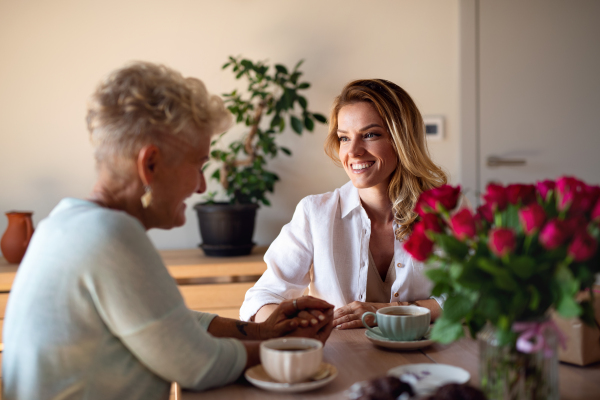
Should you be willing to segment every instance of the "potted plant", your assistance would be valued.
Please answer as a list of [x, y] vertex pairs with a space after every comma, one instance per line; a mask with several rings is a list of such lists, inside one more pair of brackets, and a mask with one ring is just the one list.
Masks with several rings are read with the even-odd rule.
[[201, 234], [203, 241], [202, 248], [208, 256], [231, 256], [249, 254], [253, 246], [252, 240], [256, 211], [260, 204], [271, 205], [265, 194], [274, 192], [275, 182], [279, 180], [278, 174], [267, 169], [267, 162], [282, 153], [292, 155], [291, 150], [276, 143], [276, 137], [285, 131], [288, 124], [296, 134], [300, 135], [305, 131], [313, 131], [316, 122], [326, 123], [326, 118], [321, 114], [309, 111], [307, 99], [301, 93], [311, 85], [300, 79], [303, 73], [299, 70], [302, 60], [291, 69], [281, 64], [275, 64], [273, 68], [265, 62], [255, 62], [239, 57], [229, 57], [229, 61], [223, 65], [223, 69], [230, 68], [238, 80], [243, 80], [248, 84], [245, 92], [237, 89], [223, 95], [225, 103], [236, 119], [237, 124], [243, 124], [248, 131], [243, 137], [234, 140], [223, 146], [223, 134], [210, 144], [216, 148], [211, 151], [211, 161], [205, 168], [216, 164], [217, 168], [209, 177], [221, 183], [227, 201], [215, 201], [218, 192], [210, 192], [205, 202], [194, 205], [198, 215]]
[[[587, 185], [576, 178], [564, 177], [557, 180], [538, 182], [536, 186], [517, 184], [505, 186], [494, 184], [488, 185], [483, 204], [475, 214], [466, 208], [456, 208], [461, 187], [444, 186], [424, 192], [416, 206], [420, 219], [404, 248], [416, 258], [435, 265], [425, 273], [434, 282], [433, 295], [447, 295], [442, 317], [435, 322], [431, 338], [445, 344], [464, 336], [464, 323], [474, 338], [478, 335], [480, 343], [480, 385], [490, 399], [558, 399], [558, 365], [556, 345], [565, 339], [549, 316], [549, 310], [554, 309], [563, 317], [578, 317], [594, 325], [592, 288], [596, 273], [600, 271], [600, 187]], [[582, 291], [588, 292], [592, 300], [577, 302], [576, 295]]]

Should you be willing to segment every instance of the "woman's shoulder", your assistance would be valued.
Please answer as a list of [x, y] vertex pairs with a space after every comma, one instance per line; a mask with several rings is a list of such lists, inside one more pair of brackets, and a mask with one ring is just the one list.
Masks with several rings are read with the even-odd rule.
[[61, 201], [50, 214], [46, 223], [57, 228], [68, 229], [79, 234], [91, 234], [98, 238], [103, 236], [107, 236], [112, 238], [127, 237], [137, 233], [143, 234], [145, 231], [141, 223], [135, 218], [125, 212], [102, 207], [95, 203], [86, 200], [71, 198], [66, 198]]

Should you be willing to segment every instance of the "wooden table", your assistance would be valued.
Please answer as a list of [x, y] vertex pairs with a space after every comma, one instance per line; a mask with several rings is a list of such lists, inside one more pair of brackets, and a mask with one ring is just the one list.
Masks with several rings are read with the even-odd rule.
[[[253, 386], [242, 378], [232, 385], [200, 393], [183, 390], [182, 400], [219, 399], [229, 400], [246, 399], [346, 399], [344, 393], [353, 383], [386, 375], [388, 370], [399, 365], [418, 363], [440, 363], [458, 366], [467, 370], [471, 375], [471, 385], [479, 386], [478, 361], [478, 348], [476, 340], [464, 339], [449, 345], [435, 344], [425, 349], [413, 351], [392, 351], [377, 347], [367, 340], [364, 328], [354, 330], [334, 330], [324, 349], [324, 360], [336, 366], [339, 373], [338, 377], [328, 385], [315, 391], [295, 394], [287, 394], [264, 391]], [[600, 399], [600, 362], [584, 368], [561, 363], [559, 369], [561, 399]]]

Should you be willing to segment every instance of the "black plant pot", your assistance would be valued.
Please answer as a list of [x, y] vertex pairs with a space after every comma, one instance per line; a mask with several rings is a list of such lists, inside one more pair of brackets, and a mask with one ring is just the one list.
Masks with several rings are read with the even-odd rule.
[[206, 255], [218, 257], [238, 256], [250, 254], [254, 244], [252, 240], [254, 230], [256, 211], [259, 206], [255, 204], [238, 204], [218, 203], [206, 204], [197, 203], [194, 207], [198, 215], [199, 227], [203, 242], [200, 246]]

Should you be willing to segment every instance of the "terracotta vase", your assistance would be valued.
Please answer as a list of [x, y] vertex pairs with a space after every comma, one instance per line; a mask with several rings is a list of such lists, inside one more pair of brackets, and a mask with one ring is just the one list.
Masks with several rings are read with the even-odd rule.
[[8, 226], [0, 242], [0, 248], [4, 257], [8, 262], [17, 264], [21, 262], [34, 231], [33, 225], [31, 217], [33, 213], [31, 212], [22, 212], [12, 211], [6, 213], [8, 220]]

